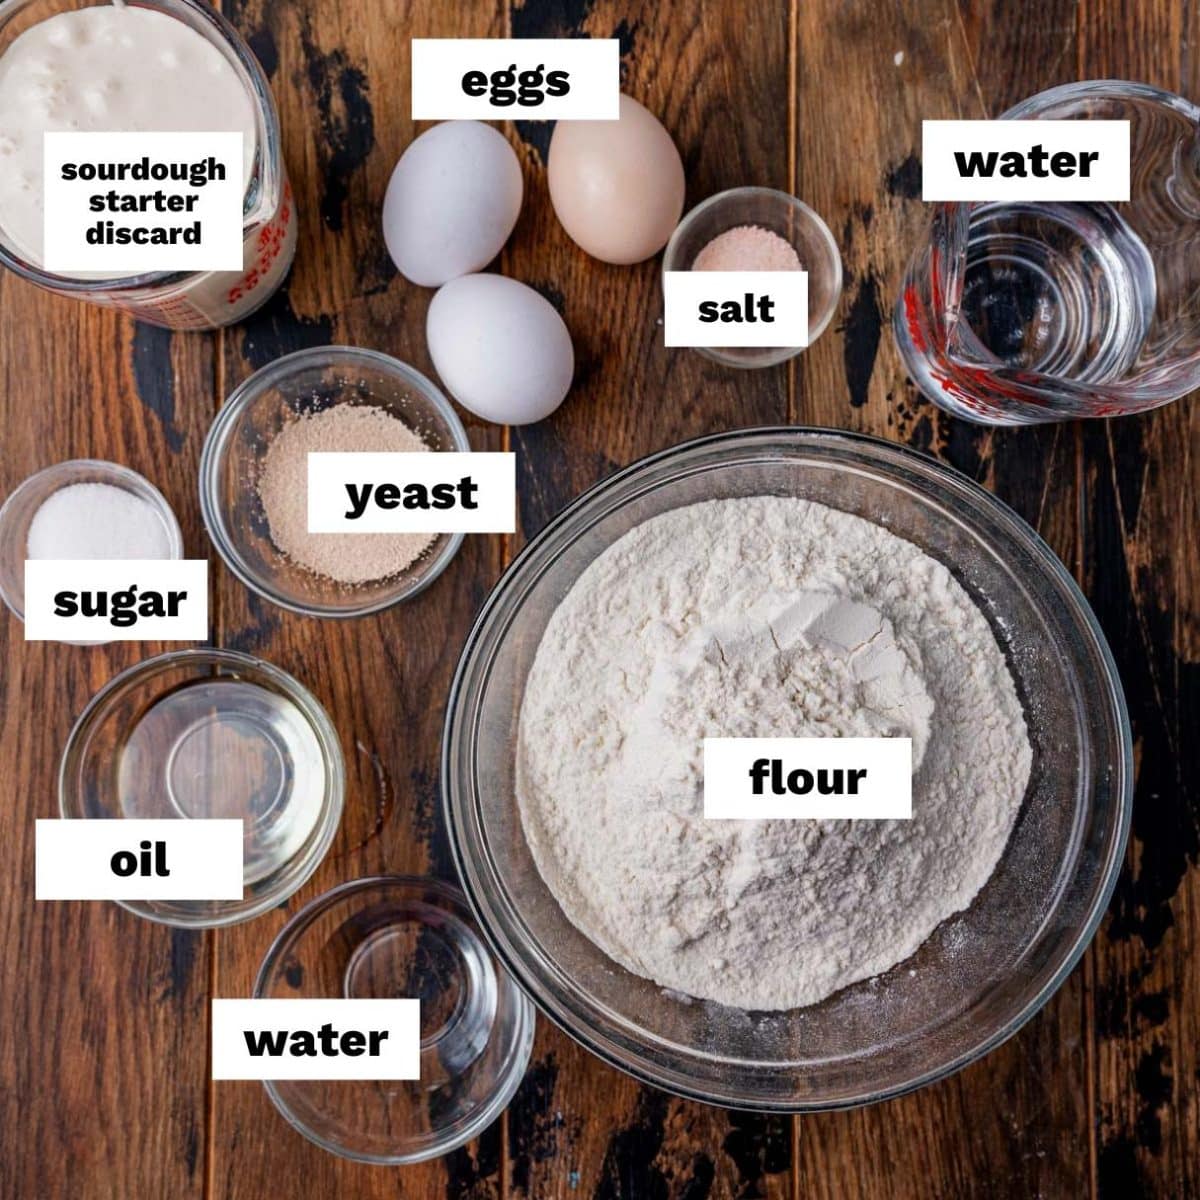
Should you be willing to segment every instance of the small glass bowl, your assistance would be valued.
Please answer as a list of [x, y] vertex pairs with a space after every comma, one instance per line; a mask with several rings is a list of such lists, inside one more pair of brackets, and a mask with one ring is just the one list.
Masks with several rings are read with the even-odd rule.
[[419, 999], [421, 1007], [420, 1079], [387, 1081], [267, 1080], [266, 1092], [285, 1119], [305, 1137], [329, 1152], [358, 1161], [381, 1164], [413, 1163], [444, 1155], [478, 1135], [504, 1110], [518, 1087], [530, 1058], [535, 1026], [534, 1006], [493, 958], [477, 930], [466, 900], [456, 888], [436, 880], [394, 875], [349, 882], [317, 898], [297, 914], [278, 935], [259, 969], [254, 998]]
[[[747, 225], [762, 227], [782, 237], [793, 246], [808, 277], [809, 346], [816, 340], [829, 324], [842, 292], [842, 264], [838, 247], [825, 221], [814, 211], [789, 193], [762, 187], [740, 187], [714, 194], [691, 210], [680, 223], [667, 244], [662, 271], [689, 271], [700, 252], [715, 238], [734, 228]], [[694, 347], [701, 355], [730, 367], [755, 368], [779, 364], [797, 355], [803, 347]]]
[[157, 922], [188, 928], [220, 927], [246, 921], [285, 901], [305, 883], [325, 856], [340, 822], [344, 790], [344, 763], [335, 731], [319, 702], [295, 679], [273, 665], [236, 651], [202, 648], [172, 652], [144, 660], [114, 678], [94, 696], [73, 726], [64, 751], [58, 780], [61, 816], [76, 819], [243, 818], [244, 892], [242, 900], [158, 900], [118, 901], [127, 910]]
[[101, 483], [122, 488], [150, 504], [161, 519], [170, 543], [170, 559], [180, 559], [184, 553], [182, 533], [177, 518], [162, 493], [141, 475], [121, 465], [102, 460], [80, 459], [55, 464], [28, 477], [11, 494], [0, 509], [0, 595], [11, 612], [23, 621], [24, 575], [29, 529], [35, 515], [41, 506], [54, 492], [72, 484]]
[[288, 420], [344, 403], [378, 407], [404, 422], [435, 451], [470, 451], [467, 435], [453, 407], [433, 383], [410, 366], [376, 351], [339, 346], [308, 349], [280, 358], [242, 382], [223, 405], [206, 438], [200, 464], [200, 498], [203, 520], [213, 543], [229, 569], [253, 592], [288, 610], [317, 617], [350, 618], [377, 612], [419, 593], [439, 576], [462, 544], [463, 534], [442, 534], [404, 571], [379, 580], [349, 585], [316, 574], [290, 561], [274, 546], [257, 486], [261, 463], [270, 444]]

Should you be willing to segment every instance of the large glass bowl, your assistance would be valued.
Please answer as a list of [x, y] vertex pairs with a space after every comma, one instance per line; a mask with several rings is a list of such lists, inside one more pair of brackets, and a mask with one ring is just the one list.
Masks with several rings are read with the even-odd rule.
[[[468, 896], [498, 956], [549, 1017], [607, 1062], [671, 1092], [738, 1108], [791, 1111], [844, 1107], [901, 1094], [954, 1072], [1008, 1038], [1045, 1003], [1078, 961], [1101, 918], [1120, 868], [1131, 812], [1132, 752], [1127, 714], [1111, 654], [1085, 600], [1057, 557], [1018, 516], [972, 482], [928, 457], [879, 440], [827, 430], [770, 427], [708, 437], [662, 452], [620, 471], [575, 501], [529, 544], [492, 592], [466, 644], [449, 701], [443, 751], [443, 792], [454, 854]], [[518, 722], [525, 682], [544, 629], [558, 603], [596, 556], [631, 528], [664, 511], [700, 501], [763, 494], [810, 499], [881, 523], [947, 565], [988, 618], [1016, 679], [1034, 750], [1032, 779], [1008, 846], [993, 876], [968, 910], [944, 922], [915, 955], [882, 976], [853, 985], [818, 1005], [781, 1013], [756, 1013], [680, 998], [616, 965], [567, 920], [537, 871], [523, 833], [513, 784]]]

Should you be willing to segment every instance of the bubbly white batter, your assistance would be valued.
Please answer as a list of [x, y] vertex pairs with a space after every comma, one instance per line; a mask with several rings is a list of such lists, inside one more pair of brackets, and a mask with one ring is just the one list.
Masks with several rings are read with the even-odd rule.
[[43, 263], [43, 133], [63, 131], [96, 132], [243, 132], [245, 181], [251, 178], [256, 150], [255, 110], [247, 90], [222, 52], [182, 21], [157, 10], [112, 3], [59, 13], [25, 30], [0, 56], [0, 225], [17, 250], [36, 265]]

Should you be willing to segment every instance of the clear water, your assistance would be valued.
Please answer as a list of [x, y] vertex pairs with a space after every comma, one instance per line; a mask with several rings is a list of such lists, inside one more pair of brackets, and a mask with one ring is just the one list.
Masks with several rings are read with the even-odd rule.
[[1097, 386], [1117, 379], [1154, 378], [1200, 356], [1200, 289], [1196, 272], [1200, 245], [1200, 134], [1195, 115], [1182, 103], [1169, 105], [1132, 87], [1120, 95], [1102, 87], [1061, 99], [1040, 113], [1051, 118], [1094, 117], [1131, 121], [1130, 200], [1119, 204], [996, 204], [980, 206], [971, 213], [964, 294], [959, 312], [963, 355]]
[[468, 924], [441, 908], [415, 900], [391, 905], [377, 927], [363, 937], [363, 931], [376, 923], [370, 910], [358, 915], [353, 936], [362, 936], [346, 967], [343, 983], [346, 998], [416, 998], [420, 1000], [421, 1059], [420, 1078], [422, 1089], [440, 1088], [461, 1076], [485, 1053], [495, 1020], [497, 1007], [497, 984], [491, 960], [478, 934]]
[[971, 214], [964, 287], [959, 317], [968, 329], [960, 331], [962, 356], [1082, 382], [1102, 382], [1123, 376], [1137, 359], [1155, 315], [1157, 273], [1149, 250], [1113, 205], [1100, 204], [1005, 204], [982, 205]]
[[118, 759], [118, 795], [126, 818], [239, 818], [244, 820], [244, 881], [248, 885], [267, 876], [292, 858], [303, 846], [319, 821], [326, 789], [326, 766], [316, 734], [300, 709], [289, 698], [240, 679], [214, 678], [186, 684], [152, 704], [132, 729]]

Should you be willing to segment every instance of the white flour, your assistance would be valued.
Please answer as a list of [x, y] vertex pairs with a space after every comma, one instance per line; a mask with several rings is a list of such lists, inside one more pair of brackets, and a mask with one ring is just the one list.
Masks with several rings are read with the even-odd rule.
[[[569, 919], [615, 961], [669, 989], [745, 1009], [778, 1010], [815, 1003], [851, 983], [879, 974], [912, 954], [942, 920], [967, 906], [992, 873], [1009, 836], [1028, 781], [1032, 756], [1016, 689], [987, 621], [946, 568], [906, 541], [865, 520], [806, 501], [760, 497], [704, 503], [667, 513], [632, 530], [591, 564], [559, 606], [546, 629], [527, 683], [518, 733], [517, 788], [523, 823], [538, 868]], [[911, 735], [915, 749], [912, 821], [705, 821], [702, 816], [702, 743], [705, 736], [878, 736]]]

